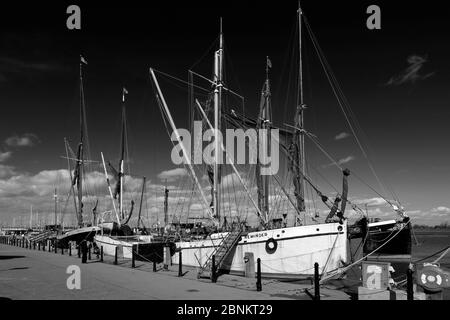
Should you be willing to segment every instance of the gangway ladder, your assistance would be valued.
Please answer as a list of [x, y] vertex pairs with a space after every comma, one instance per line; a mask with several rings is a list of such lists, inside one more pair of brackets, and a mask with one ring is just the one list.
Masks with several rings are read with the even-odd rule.
[[227, 234], [220, 245], [216, 247], [212, 253], [208, 258], [205, 264], [199, 269], [197, 276], [199, 278], [212, 278], [212, 257], [215, 256], [216, 273], [222, 268], [224, 263], [230, 254], [237, 245], [240, 240], [242, 235], [243, 235], [243, 231], [239, 230], [235, 230], [237, 231], [232, 231]]
[[32, 242], [42, 242], [50, 238], [55, 236], [55, 232], [51, 231], [44, 231], [38, 234], [33, 237], [30, 237], [29, 241]]

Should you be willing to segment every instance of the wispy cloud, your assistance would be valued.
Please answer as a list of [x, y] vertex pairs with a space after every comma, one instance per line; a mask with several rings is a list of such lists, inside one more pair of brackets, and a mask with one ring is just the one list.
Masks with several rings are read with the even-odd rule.
[[[343, 165], [355, 160], [355, 157], [351, 155], [350, 156], [343, 158], [337, 161], [337, 162], [339, 165]], [[327, 168], [331, 167], [335, 165], [335, 163], [330, 163], [326, 165], [321, 166], [323, 167], [321, 168]]]
[[11, 151], [3, 152], [0, 151], [0, 163], [3, 162], [4, 162], [10, 158], [12, 154], [12, 152]]
[[431, 209], [430, 213], [441, 215], [443, 216], [450, 215], [450, 208], [443, 206], [439, 206], [439, 207]]
[[187, 170], [184, 168], [177, 168], [175, 169], [164, 171], [157, 175], [160, 180], [165, 180], [168, 182], [173, 182], [177, 180], [182, 177], [187, 176]]
[[39, 142], [39, 138], [34, 134], [28, 133], [21, 136], [17, 135], [15, 135], [10, 137], [5, 140], [6, 145], [10, 146], [11, 147], [31, 147], [38, 143]]
[[407, 58], [407, 62], [409, 66], [403, 71], [399, 75], [391, 77], [389, 81], [385, 84], [389, 86], [400, 85], [407, 83], [415, 84], [418, 81], [427, 79], [434, 75], [434, 72], [428, 73], [424, 75], [420, 75], [419, 72], [423, 69], [424, 65], [427, 61], [427, 57], [423, 57], [416, 55], [412, 55]]
[[334, 139], [337, 140], [342, 140], [347, 138], [351, 136], [349, 133], [343, 132], [341, 133], [337, 135], [336, 135]]
[[24, 75], [28, 77], [31, 75], [36, 74], [52, 72], [58, 71], [63, 71], [68, 69], [59, 63], [54, 61], [46, 61], [34, 59], [33, 61], [29, 60], [22, 59], [15, 57], [4, 56], [0, 56], [0, 69], [2, 72], [0, 75], [0, 82], [7, 82], [10, 78]]

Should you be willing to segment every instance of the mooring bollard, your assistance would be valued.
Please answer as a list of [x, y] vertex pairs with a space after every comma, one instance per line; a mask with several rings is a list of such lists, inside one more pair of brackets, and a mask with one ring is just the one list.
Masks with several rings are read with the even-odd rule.
[[164, 246], [163, 251], [164, 262], [163, 267], [164, 270], [168, 270], [169, 262], [170, 264], [169, 259], [171, 259], [169, 251], [169, 247], [168, 246]]
[[412, 301], [414, 300], [413, 281], [413, 270], [409, 267], [408, 266], [407, 273], [407, 299], [408, 301]]
[[155, 260], [153, 263], [153, 272], [157, 272], [157, 268]]
[[211, 281], [214, 283], [216, 283], [217, 279], [216, 274], [216, 268], [215, 259], [215, 255], [213, 255], [212, 258], [211, 275]]
[[314, 300], [320, 300], [320, 291], [319, 274], [319, 264], [316, 262], [314, 265]]
[[114, 266], [115, 265], [119, 264], [118, 263], [118, 248], [116, 245], [115, 250]]
[[257, 260], [257, 284], [256, 282], [257, 291], [262, 291], [262, 287], [261, 274], [261, 260], [259, 257]]
[[101, 246], [100, 249], [100, 261], [103, 262], [104, 261], [103, 258], [103, 246]]
[[179, 264], [178, 273], [178, 277], [182, 277], [182, 252], [180, 249], [179, 254]]
[[82, 253], [82, 263], [87, 263], [87, 252], [88, 250], [86, 241], [83, 240], [80, 244]]
[[132, 248], [132, 266], [130, 267], [135, 268], [135, 245], [133, 245]]

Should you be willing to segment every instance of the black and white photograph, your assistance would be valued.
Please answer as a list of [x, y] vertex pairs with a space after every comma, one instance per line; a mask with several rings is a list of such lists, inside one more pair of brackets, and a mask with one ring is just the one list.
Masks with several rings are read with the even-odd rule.
[[0, 301], [8, 303], [17, 300], [152, 300], [150, 310], [160, 309], [164, 318], [185, 319], [258, 317], [268, 319], [292, 312], [310, 301], [403, 300], [450, 300], [450, 28], [445, 4], [433, 0], [419, 5], [408, 1], [216, 1], [195, 0], [189, 1], [67, 1], [9, 2], [0, 4]]

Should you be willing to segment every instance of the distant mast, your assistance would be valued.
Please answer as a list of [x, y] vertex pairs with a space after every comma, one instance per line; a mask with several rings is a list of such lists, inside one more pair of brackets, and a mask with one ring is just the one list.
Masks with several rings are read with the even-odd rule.
[[33, 212], [33, 208], [31, 204], [30, 209], [30, 222], [29, 220], [30, 229], [32, 229], [32, 222]]
[[54, 197], [54, 204], [55, 208], [54, 213], [54, 225], [57, 226], [57, 211], [58, 201], [57, 188], [55, 188]]
[[142, 206], [145, 189], [146, 183], [146, 178], [144, 175], [143, 180], [142, 189], [141, 194], [140, 205], [137, 224], [137, 228], [139, 231], [140, 226], [141, 216]]
[[167, 187], [167, 179], [165, 183], [164, 198], [164, 220], [165, 228], [168, 224], [168, 199], [169, 191]]

